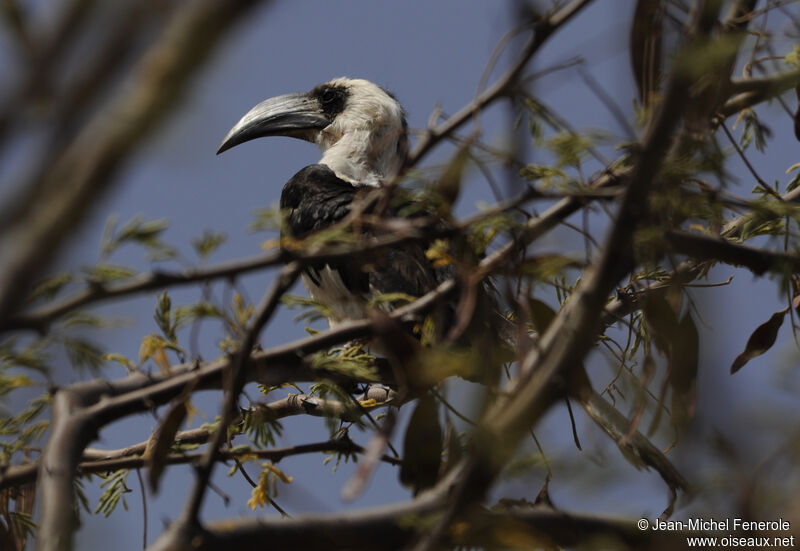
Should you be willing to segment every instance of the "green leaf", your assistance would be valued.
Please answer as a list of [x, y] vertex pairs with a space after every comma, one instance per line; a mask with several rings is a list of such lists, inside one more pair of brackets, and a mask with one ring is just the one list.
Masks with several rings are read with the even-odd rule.
[[268, 207], [255, 209], [254, 214], [255, 218], [248, 227], [248, 230], [252, 232], [263, 231], [279, 231], [284, 227], [286, 218], [276, 203]]
[[12, 367], [16, 366], [31, 369], [44, 374], [48, 373], [49, 369], [46, 363], [49, 360], [47, 348], [52, 339], [44, 338], [34, 340], [29, 343], [21, 350], [16, 350], [16, 341], [12, 338], [0, 344], [0, 366], [5, 367]]
[[559, 170], [565, 167], [579, 167], [582, 160], [587, 154], [592, 145], [592, 141], [588, 137], [570, 132], [562, 131], [546, 141], [546, 147], [554, 152], [557, 159], [556, 166]]
[[548, 187], [554, 186], [558, 187], [562, 187], [569, 182], [569, 178], [565, 172], [558, 168], [543, 165], [533, 164], [528, 164], [520, 170], [519, 174], [523, 178], [529, 181], [538, 180], [542, 180], [544, 185]]
[[122, 500], [123, 506], [127, 511], [127, 505], [123, 497], [125, 493], [132, 492], [126, 485], [126, 480], [130, 470], [124, 469], [105, 475], [98, 475], [105, 480], [100, 487], [106, 489], [101, 496], [94, 512], [96, 514], [102, 512], [105, 517], [108, 517], [115, 509], [120, 500]]
[[294, 318], [295, 323], [304, 320], [310, 322], [333, 317], [333, 313], [328, 306], [315, 299], [308, 297], [287, 294], [281, 298], [281, 302], [289, 309], [302, 309], [303, 311]]
[[541, 300], [532, 297], [528, 299], [528, 304], [531, 317], [531, 321], [536, 331], [540, 335], [544, 333], [556, 315], [555, 310]]
[[102, 366], [104, 362], [104, 351], [96, 344], [84, 338], [68, 337], [62, 337], [62, 343], [69, 359], [75, 369], [82, 370], [87, 369], [92, 372], [98, 371]]
[[[74, 509], [77, 516], [79, 516], [81, 508], [87, 513], [91, 514], [92, 512], [89, 499], [86, 495], [84, 486], [84, 482], [82, 478], [76, 477], [73, 480], [73, 486], [77, 502]], [[89, 479], [92, 475], [84, 475]]]
[[544, 254], [537, 256], [527, 258], [525, 262], [520, 265], [520, 270], [525, 274], [530, 276], [534, 279], [544, 281], [550, 280], [562, 274], [567, 268], [583, 268], [583, 263], [572, 258], [564, 256], [552, 254]]
[[368, 305], [371, 308], [378, 308], [386, 306], [392, 307], [396, 307], [413, 302], [417, 297], [401, 292], [393, 292], [389, 293], [380, 293], [370, 298]]
[[[310, 395], [317, 396], [322, 399], [332, 399], [344, 404], [354, 403], [351, 395], [334, 382], [329, 380], [322, 380], [310, 386]], [[328, 415], [326, 411], [324, 416], [326, 427], [329, 431], [331, 439], [335, 439], [338, 435], [340, 428], [340, 419], [331, 415]], [[352, 420], [360, 426], [360, 420]]]
[[794, 189], [799, 185], [800, 185], [800, 172], [796, 173], [789, 182], [786, 187], [786, 192], [792, 191]]
[[65, 272], [48, 277], [36, 285], [28, 298], [29, 303], [38, 300], [50, 300], [56, 296], [66, 285], [73, 281], [73, 276], [69, 273]]
[[120, 354], [112, 353], [103, 355], [103, 359], [106, 361], [112, 361], [117, 363], [125, 367], [130, 371], [134, 369], [134, 365], [129, 359], [124, 356]]
[[760, 152], [764, 152], [767, 141], [772, 135], [770, 128], [760, 122], [756, 113], [753, 109], [746, 109], [743, 113], [742, 117], [744, 124], [741, 135], [739, 140], [740, 146], [743, 150], [747, 149], [751, 143], [755, 143], [756, 149]]
[[36, 523], [32, 520], [32, 515], [25, 513], [13, 511], [8, 511], [7, 513], [14, 528], [14, 531], [18, 541], [24, 541], [28, 538], [35, 535], [35, 532], [38, 527]]
[[156, 309], [154, 315], [154, 319], [159, 328], [168, 341], [173, 342], [177, 341], [175, 332], [176, 326], [172, 319], [171, 310], [171, 300], [167, 291], [165, 291], [158, 295]]
[[204, 230], [202, 236], [192, 239], [192, 245], [200, 259], [205, 259], [211, 255], [218, 247], [226, 241], [227, 237], [225, 233], [217, 233], [210, 230]]
[[201, 301], [191, 305], [178, 307], [174, 309], [174, 317], [176, 328], [182, 327], [189, 323], [200, 319], [209, 318], [213, 318], [222, 319], [224, 315], [217, 306], [208, 302]]
[[63, 321], [62, 324], [64, 328], [73, 327], [83, 327], [100, 328], [106, 326], [106, 321], [101, 317], [86, 311], [76, 311], [68, 314]]
[[154, 250], [169, 249], [160, 239], [161, 234], [168, 228], [170, 222], [166, 219], [147, 220], [141, 215], [137, 215], [121, 227], [119, 231], [115, 231], [118, 218], [114, 216], [110, 217], [104, 229], [101, 248], [101, 256], [107, 257], [123, 244], [133, 242]]
[[243, 431], [254, 444], [262, 448], [275, 445], [277, 439], [282, 435], [283, 427], [272, 411], [262, 405], [256, 405], [245, 411], [243, 417], [241, 426]]
[[335, 348], [328, 351], [320, 351], [313, 355], [311, 365], [312, 369], [323, 370], [340, 374], [346, 377], [360, 380], [377, 382], [378, 375], [374, 356], [365, 351], [361, 343], [343, 348]]
[[126, 266], [107, 264], [100, 264], [81, 269], [85, 274], [85, 278], [89, 284], [100, 285], [126, 279], [136, 275], [137, 271], [134, 269]]

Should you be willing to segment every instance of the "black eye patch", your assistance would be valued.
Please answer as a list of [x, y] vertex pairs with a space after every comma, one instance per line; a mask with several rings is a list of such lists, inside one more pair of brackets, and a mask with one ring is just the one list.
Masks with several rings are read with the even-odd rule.
[[331, 120], [343, 111], [349, 93], [345, 88], [337, 86], [321, 85], [314, 89], [311, 93], [319, 102], [326, 116]]

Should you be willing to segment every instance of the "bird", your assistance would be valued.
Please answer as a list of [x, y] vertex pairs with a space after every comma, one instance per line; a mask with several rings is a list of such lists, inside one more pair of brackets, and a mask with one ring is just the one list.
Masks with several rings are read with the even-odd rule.
[[[230, 129], [218, 149], [218, 154], [259, 137], [284, 136], [301, 139], [318, 145], [323, 155], [317, 163], [304, 167], [288, 180], [282, 190], [279, 204], [286, 217], [282, 237], [301, 238], [331, 226], [348, 216], [361, 191], [380, 188], [391, 182], [405, 166], [409, 149], [408, 126], [404, 109], [393, 94], [368, 80], [340, 77], [319, 85], [304, 93], [289, 93], [264, 100], [249, 111]], [[311, 297], [326, 307], [325, 314], [331, 328], [347, 321], [365, 319], [374, 311], [373, 300], [380, 295], [419, 297], [435, 289], [442, 282], [457, 276], [454, 264], [432, 263], [425, 255], [430, 243], [412, 242], [386, 248], [370, 256], [369, 262], [338, 261], [306, 266], [300, 276]], [[455, 324], [457, 299], [440, 302], [431, 318], [434, 322], [434, 340], [440, 340]], [[489, 319], [505, 319], [497, 311], [495, 299], [477, 301], [472, 317], [479, 326], [487, 326]], [[479, 328], [473, 334], [481, 333], [481, 340], [490, 338], [490, 333]], [[380, 303], [383, 309], [392, 309], [394, 303]], [[488, 293], [480, 292], [482, 298], [489, 297]], [[488, 316], [486, 308], [496, 311]]]
[[[281, 191], [280, 208], [286, 213], [288, 233], [293, 237], [301, 238], [339, 222], [349, 214], [359, 190], [378, 188], [390, 182], [404, 166], [408, 151], [408, 128], [404, 110], [394, 95], [369, 80], [341, 77], [322, 84], [305, 93], [290, 93], [267, 99], [249, 110], [223, 139], [217, 154], [248, 141], [266, 136], [287, 136], [315, 143], [323, 153], [318, 163], [306, 166], [288, 180]], [[367, 316], [371, 298], [382, 293], [402, 293], [417, 297], [435, 288], [444, 276], [428, 262], [420, 245], [389, 248], [372, 269], [350, 262], [329, 263], [307, 267], [301, 275], [305, 287], [313, 298], [327, 307], [329, 325], [334, 326], [347, 320], [362, 319]]]

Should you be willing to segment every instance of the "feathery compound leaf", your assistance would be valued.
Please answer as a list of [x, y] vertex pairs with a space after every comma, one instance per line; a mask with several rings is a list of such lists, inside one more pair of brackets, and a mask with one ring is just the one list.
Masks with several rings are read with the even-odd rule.
[[535, 164], [529, 164], [520, 169], [520, 176], [528, 181], [537, 180], [542, 180], [544, 187], [563, 187], [571, 181], [568, 176], [564, 171], [557, 168]]
[[29, 303], [38, 300], [49, 300], [53, 298], [68, 284], [74, 280], [72, 274], [66, 272], [51, 276], [43, 280], [36, 285], [28, 298]]
[[295, 323], [304, 320], [310, 322], [333, 317], [333, 312], [329, 307], [318, 300], [308, 297], [287, 294], [280, 298], [283, 305], [290, 309], [298, 309], [303, 311], [294, 318]]
[[62, 339], [62, 343], [69, 359], [73, 366], [79, 370], [88, 370], [92, 372], [98, 371], [104, 365], [104, 351], [97, 344], [85, 339], [79, 338], [66, 337]]
[[413, 302], [417, 297], [402, 292], [392, 292], [388, 293], [382, 293], [372, 296], [368, 303], [369, 308], [394, 307], [394, 308]]
[[273, 412], [261, 404], [257, 404], [244, 412], [241, 429], [254, 444], [263, 448], [270, 446], [274, 446], [277, 438], [281, 436], [283, 429], [282, 425]]
[[764, 152], [768, 140], [772, 134], [770, 128], [760, 122], [756, 113], [753, 109], [748, 109], [743, 112], [742, 119], [744, 122], [742, 133], [739, 140], [740, 147], [745, 151], [753, 142], [758, 152]]
[[[351, 397], [347, 392], [334, 382], [327, 380], [322, 380], [310, 386], [310, 394], [317, 396], [323, 399], [334, 399], [344, 404], [351, 403]], [[340, 427], [339, 418], [326, 413], [324, 418], [326, 427], [329, 430], [331, 439], [337, 438]]]
[[0, 343], [0, 367], [6, 368], [16, 366], [22, 367], [34, 370], [44, 374], [50, 370], [46, 363], [49, 358], [47, 348], [51, 341], [49, 338], [41, 338], [32, 341], [21, 350], [16, 350], [16, 339], [10, 339]]
[[777, 338], [778, 331], [783, 323], [785, 316], [789, 310], [788, 307], [773, 314], [768, 321], [759, 326], [751, 335], [747, 343], [744, 351], [736, 358], [731, 366], [731, 374], [735, 373], [745, 365], [749, 360], [763, 354], [773, 346]]
[[196, 253], [201, 259], [205, 259], [211, 255], [216, 249], [226, 241], [227, 235], [223, 232], [217, 233], [206, 229], [200, 237], [192, 239], [192, 245]]
[[23, 542], [29, 537], [33, 536], [38, 526], [33, 520], [31, 514], [21, 512], [9, 511], [8, 513], [10, 521], [14, 528], [14, 531], [18, 538]]
[[121, 227], [118, 232], [116, 231], [117, 217], [110, 217], [104, 230], [101, 247], [101, 253], [103, 257], [107, 257], [123, 244], [130, 242], [140, 244], [153, 251], [170, 249], [160, 239], [161, 234], [168, 228], [170, 222], [166, 219], [147, 220], [141, 215], [137, 215]]
[[172, 320], [171, 311], [171, 300], [167, 292], [165, 291], [158, 296], [156, 308], [154, 315], [154, 319], [164, 335], [169, 341], [176, 341], [175, 330], [175, 325]]
[[92, 285], [101, 285], [114, 282], [132, 277], [138, 272], [134, 269], [126, 266], [107, 264], [100, 264], [81, 269], [85, 274], [86, 282]]
[[218, 307], [211, 303], [202, 301], [186, 306], [175, 307], [173, 315], [176, 329], [182, 327], [189, 323], [206, 318], [224, 318], [223, 312]]
[[556, 167], [560, 169], [567, 167], [579, 167], [583, 158], [587, 155], [592, 145], [592, 140], [585, 135], [580, 135], [565, 131], [559, 133], [552, 137], [545, 142], [546, 147], [552, 151], [556, 156]]
[[105, 517], [108, 517], [115, 509], [121, 499], [123, 506], [127, 511], [127, 504], [124, 499], [124, 494], [132, 491], [126, 485], [126, 480], [130, 470], [124, 469], [119, 471], [114, 472], [107, 476], [99, 475], [101, 478], [105, 478], [104, 482], [101, 484], [101, 488], [105, 488], [104, 492], [101, 496], [94, 512], [95, 514], [102, 512]]
[[378, 382], [378, 375], [374, 356], [365, 351], [361, 345], [341, 349], [337, 348], [329, 351], [320, 351], [313, 355], [311, 365], [312, 369], [318, 369], [340, 374], [347, 377], [359, 380]]
[[255, 209], [254, 214], [255, 219], [248, 225], [248, 230], [252, 232], [263, 231], [278, 231], [285, 227], [286, 217], [286, 213], [281, 211], [277, 203], [269, 207], [259, 208]]

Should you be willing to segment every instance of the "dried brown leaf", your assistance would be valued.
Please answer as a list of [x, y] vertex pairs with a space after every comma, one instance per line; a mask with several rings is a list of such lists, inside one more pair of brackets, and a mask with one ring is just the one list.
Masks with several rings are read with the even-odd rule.
[[773, 314], [768, 321], [759, 326], [751, 335], [747, 343], [744, 351], [738, 355], [731, 366], [731, 374], [735, 373], [744, 366], [747, 362], [753, 358], [763, 354], [773, 346], [777, 338], [778, 331], [783, 323], [785, 316], [790, 309], [788, 307]]
[[424, 394], [419, 400], [410, 420], [404, 439], [403, 462], [400, 472], [400, 479], [401, 483], [412, 488], [415, 495], [436, 483], [440, 470], [442, 447], [442, 431], [439, 419], [437, 403], [434, 397], [429, 394]]
[[154, 494], [158, 491], [159, 481], [166, 465], [166, 459], [174, 441], [177, 432], [187, 415], [188, 410], [186, 401], [180, 401], [173, 405], [165, 416], [157, 432], [156, 437], [146, 461], [146, 465], [149, 469], [148, 474], [148, 482], [151, 490]]

